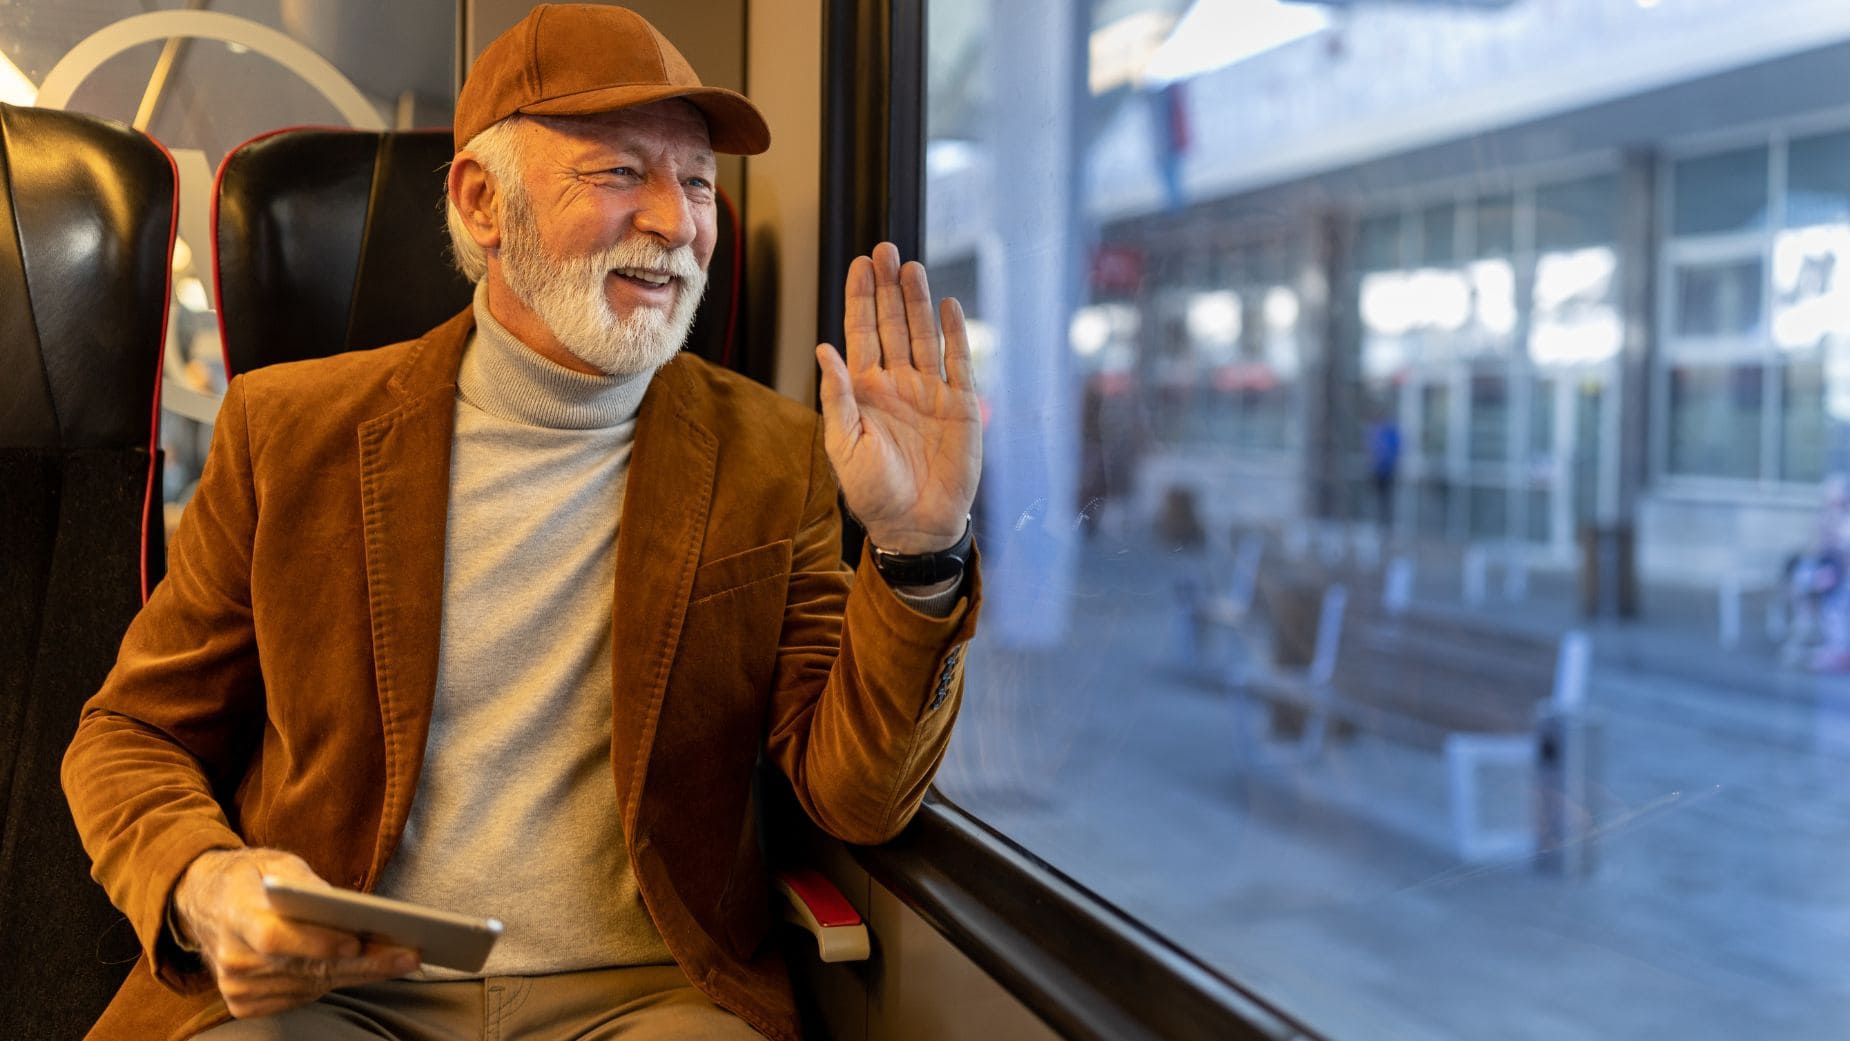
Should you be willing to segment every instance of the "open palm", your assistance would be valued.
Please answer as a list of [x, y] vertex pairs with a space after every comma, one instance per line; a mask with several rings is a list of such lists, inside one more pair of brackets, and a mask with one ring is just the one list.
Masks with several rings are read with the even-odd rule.
[[981, 428], [962, 308], [949, 297], [939, 305], [943, 336], [933, 313], [925, 269], [915, 261], [901, 266], [896, 246], [882, 242], [870, 256], [855, 259], [847, 274], [845, 315], [846, 361], [828, 344], [820, 345], [825, 446], [848, 504], [875, 546], [897, 553], [925, 553], [948, 548], [961, 538], [974, 497], [981, 466]]

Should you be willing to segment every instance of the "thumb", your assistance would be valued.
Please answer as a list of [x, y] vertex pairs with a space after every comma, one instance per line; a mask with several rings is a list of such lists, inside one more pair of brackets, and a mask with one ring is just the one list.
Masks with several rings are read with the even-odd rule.
[[824, 418], [825, 442], [832, 450], [837, 446], [851, 444], [858, 432], [860, 423], [859, 409], [854, 397], [850, 375], [840, 354], [830, 344], [820, 344], [815, 351], [821, 370], [819, 394]]

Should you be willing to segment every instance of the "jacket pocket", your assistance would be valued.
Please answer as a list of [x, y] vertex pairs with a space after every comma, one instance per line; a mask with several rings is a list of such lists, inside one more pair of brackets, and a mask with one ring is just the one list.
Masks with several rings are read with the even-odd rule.
[[787, 578], [790, 569], [792, 556], [792, 542], [787, 539], [732, 554], [704, 564], [696, 571], [690, 595], [690, 603], [697, 603], [760, 582], [775, 578]]

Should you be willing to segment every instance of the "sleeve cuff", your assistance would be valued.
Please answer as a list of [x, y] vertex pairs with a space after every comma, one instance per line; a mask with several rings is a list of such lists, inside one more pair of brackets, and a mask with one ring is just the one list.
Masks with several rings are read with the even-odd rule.
[[944, 589], [936, 592], [921, 592], [922, 587], [892, 587], [894, 594], [900, 601], [921, 614], [935, 618], [948, 618], [955, 608], [965, 584], [963, 576], [959, 576]]

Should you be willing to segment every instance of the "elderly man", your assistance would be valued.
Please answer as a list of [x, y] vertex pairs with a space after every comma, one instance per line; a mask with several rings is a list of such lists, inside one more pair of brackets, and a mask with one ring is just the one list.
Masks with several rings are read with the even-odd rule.
[[[768, 889], [750, 790], [760, 757], [782, 770], [815, 822], [849, 842], [883, 842], [910, 819], [946, 746], [978, 593], [967, 518], [979, 470], [980, 436], [961, 311], [948, 300], [934, 317], [923, 270], [884, 245], [847, 272], [846, 359], [822, 345], [824, 417], [679, 352], [716, 237], [713, 151], [762, 152], [770, 135], [749, 100], [702, 84], [675, 49], [640, 17], [616, 7], [542, 6], [485, 50], [459, 97], [448, 201], [458, 261], [478, 283], [473, 307], [414, 342], [250, 373], [227, 390], [205, 473], [172, 548], [170, 573], [132, 627], [65, 760], [65, 785], [97, 876], [143, 940], [144, 960], [90, 1036], [105, 1039], [796, 1037], [788, 980], [767, 937]], [[507, 933], [479, 974], [420, 968], [416, 952], [276, 916], [259, 885], [261, 875], [359, 889], [506, 921]], [[867, 561], [852, 581], [840, 563], [837, 484], [869, 534]]]

